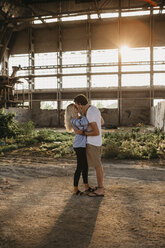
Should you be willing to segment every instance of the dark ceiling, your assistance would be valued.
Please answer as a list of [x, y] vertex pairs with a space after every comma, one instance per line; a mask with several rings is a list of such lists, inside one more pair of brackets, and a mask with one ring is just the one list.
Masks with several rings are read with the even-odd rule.
[[0, 0], [0, 21], [8, 21], [17, 18], [21, 18], [25, 19], [25, 18], [50, 15], [57, 15], [60, 13], [73, 13], [73, 12], [77, 13], [85, 11], [92, 10], [99, 11], [111, 9], [116, 9], [120, 6], [123, 8], [140, 7], [144, 7], [144, 8], [152, 6], [152, 2], [156, 3], [161, 9], [165, 4], [165, 0], [155, 0], [153, 1], [137, 0], [84, 0]]

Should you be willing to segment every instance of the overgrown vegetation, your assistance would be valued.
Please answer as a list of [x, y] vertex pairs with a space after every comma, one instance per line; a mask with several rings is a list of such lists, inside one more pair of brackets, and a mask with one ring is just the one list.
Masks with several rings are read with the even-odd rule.
[[105, 133], [104, 135], [103, 150], [103, 156], [107, 158], [129, 159], [148, 159], [161, 158], [165, 158], [165, 135], [162, 131], [155, 128], [154, 132], [149, 131], [145, 131], [141, 132], [140, 128], [133, 128], [129, 131], [121, 130], [120, 132], [110, 133]]
[[[36, 130], [33, 122], [31, 121], [24, 123], [19, 125], [17, 121], [14, 120], [14, 114], [4, 114], [4, 110], [0, 110], [0, 154], [3, 155], [7, 152], [11, 152], [13, 150], [18, 150], [22, 148], [27, 151], [28, 151], [29, 155], [42, 156], [46, 156], [58, 158], [63, 157], [70, 157], [74, 155], [72, 146], [74, 138], [74, 134], [72, 134], [65, 132], [58, 132], [54, 129], [46, 129]], [[165, 159], [165, 134], [160, 130], [155, 128], [153, 132], [149, 131], [143, 127], [137, 127], [129, 130], [124, 128], [116, 130], [115, 132], [103, 133], [103, 158], [128, 159], [151, 159], [160, 158]]]
[[4, 111], [4, 109], [1, 109], [0, 112], [0, 139], [2, 139], [5, 143], [7, 138], [9, 139], [13, 137], [16, 137], [18, 130], [18, 125], [16, 121], [14, 120], [14, 116], [16, 116], [12, 113], [5, 114]]

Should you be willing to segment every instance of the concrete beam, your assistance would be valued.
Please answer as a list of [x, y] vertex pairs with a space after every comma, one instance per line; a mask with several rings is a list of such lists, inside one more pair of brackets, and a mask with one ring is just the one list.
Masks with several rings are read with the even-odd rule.
[[[125, 88], [121, 88], [122, 92], [122, 99], [150, 99], [150, 88], [142, 87], [138, 88], [131, 88], [127, 89], [125, 86]], [[113, 99], [117, 99], [118, 93], [118, 88], [113, 87], [115, 88], [98, 88], [92, 89], [91, 87], [91, 99], [99, 100], [100, 99], [108, 99], [106, 100]], [[57, 98], [57, 91], [52, 89], [47, 91], [43, 90], [35, 90], [33, 93], [33, 100], [50, 101], [55, 101]], [[78, 89], [63, 89], [61, 93], [61, 100], [71, 100], [78, 94], [86, 94], [86, 88], [82, 88]], [[157, 87], [159, 88], [154, 87], [154, 98], [161, 99], [165, 99], [165, 87]], [[18, 94], [18, 98], [19, 100], [23, 99], [22, 91], [15, 91], [15, 94]], [[28, 94], [28, 91], [24, 91], [25, 93], [24, 95], [25, 99], [29, 99], [27, 98]]]

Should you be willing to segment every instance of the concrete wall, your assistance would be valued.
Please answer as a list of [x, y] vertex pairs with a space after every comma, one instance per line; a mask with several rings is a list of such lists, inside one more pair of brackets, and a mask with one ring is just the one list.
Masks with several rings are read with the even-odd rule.
[[40, 101], [33, 101], [33, 107], [31, 111], [32, 115], [32, 122], [33, 120], [37, 128], [38, 127], [54, 127], [58, 125], [58, 115], [57, 110], [44, 110], [40, 109]]
[[[38, 111], [34, 110], [23, 109], [17, 108], [8, 108], [10, 109], [5, 109], [5, 113], [7, 113], [11, 112], [16, 114], [15, 119], [16, 120], [20, 123], [25, 122], [32, 121], [34, 122], [36, 127], [54, 127], [58, 126], [57, 110], [43, 110], [39, 109]], [[64, 119], [62, 118], [61, 118], [62, 120]]]
[[121, 125], [126, 126], [135, 125], [139, 123], [149, 124], [150, 118], [150, 100], [148, 99], [122, 99], [121, 120]]
[[32, 119], [34, 122], [37, 128], [38, 127], [57, 127], [58, 125], [58, 115], [57, 110], [40, 110], [37, 112], [32, 111]]
[[[57, 110], [42, 110], [40, 109], [37, 111], [32, 110], [32, 119], [35, 123], [37, 127], [58, 127], [58, 114]], [[105, 122], [105, 127], [116, 126], [118, 126], [118, 110], [116, 109], [101, 109], [101, 114]], [[64, 115], [65, 111], [63, 109], [60, 114], [60, 126], [63, 127], [64, 127]]]
[[[121, 108], [121, 125], [126, 126], [131, 125], [135, 125], [138, 123], [150, 124], [150, 101], [146, 99], [134, 99], [122, 99]], [[7, 112], [14, 112], [16, 115], [16, 119], [20, 122], [24, 122], [32, 120], [35, 123], [36, 127], [58, 127], [58, 112], [56, 109], [52, 110], [44, 110], [40, 109], [40, 101], [33, 101], [33, 106], [32, 110], [23, 109], [17, 108], [11, 108], [4, 110]], [[104, 108], [100, 110], [105, 123], [104, 126], [108, 128], [112, 126], [119, 126], [119, 114], [118, 109], [110, 109]], [[152, 120], [156, 120], [157, 125], [162, 125], [162, 117], [165, 112], [165, 101], [163, 107], [159, 105], [152, 110]], [[60, 126], [63, 127], [64, 125], [64, 110], [61, 110], [60, 115]]]
[[118, 109], [109, 109], [103, 108], [105, 109], [100, 109], [102, 117], [103, 117], [105, 125], [104, 123], [104, 126], [108, 128], [109, 127], [117, 126], [119, 125], [118, 118]]
[[[36, 127], [58, 127], [58, 114], [57, 110], [43, 110], [39, 108], [39, 102], [36, 102], [33, 106], [33, 110], [22, 109], [18, 108], [13, 108], [5, 109], [5, 111], [6, 113], [11, 112], [15, 113], [16, 115], [15, 119], [19, 122], [26, 122], [31, 120], [35, 123]], [[105, 109], [100, 109], [102, 117], [103, 117], [105, 123], [104, 127], [118, 126], [118, 109], [107, 109], [103, 108]], [[62, 110], [60, 114], [60, 119], [61, 127], [64, 127], [64, 110]]]
[[[32, 120], [35, 123], [36, 127], [58, 127], [58, 110], [44, 110], [40, 109], [40, 101], [34, 101], [33, 104], [33, 108], [32, 110], [16, 108], [10, 108], [5, 110], [5, 112], [14, 112], [16, 115], [15, 119], [20, 122], [24, 122]], [[125, 126], [132, 126], [138, 123], [150, 124], [150, 109], [149, 104], [150, 106], [149, 100], [130, 100], [123, 99], [122, 108], [121, 110], [122, 116], [120, 125]], [[104, 108], [100, 110], [105, 123], [104, 126], [108, 128], [115, 126], [119, 126], [119, 114], [118, 109], [110, 109]], [[165, 110], [165, 105], [163, 111], [163, 107], [157, 107], [156, 109], [152, 109], [152, 125], [154, 123], [155, 117], [157, 121], [157, 125], [162, 125], [162, 117]], [[63, 127], [64, 125], [64, 110], [61, 110], [60, 115], [60, 126]]]
[[161, 102], [160, 102], [154, 107], [152, 107], [151, 112], [151, 116], [150, 121], [151, 119], [151, 124], [156, 127], [161, 129], [161, 130], [165, 131], [165, 101]]
[[11, 112], [16, 114], [15, 118], [18, 122], [22, 123], [20, 122], [25, 122], [33, 120], [32, 119], [32, 113], [31, 111], [27, 109], [15, 108], [7, 108], [9, 109], [5, 109], [5, 113], [7, 113]]

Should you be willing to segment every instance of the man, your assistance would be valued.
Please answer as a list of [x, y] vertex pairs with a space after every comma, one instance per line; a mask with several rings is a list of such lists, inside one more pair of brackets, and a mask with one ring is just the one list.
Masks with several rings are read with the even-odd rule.
[[95, 168], [96, 172], [98, 187], [95, 188], [94, 192], [89, 193], [88, 195], [92, 197], [99, 196], [104, 196], [104, 192], [103, 177], [104, 177], [103, 172], [103, 167], [101, 161], [102, 138], [101, 131], [101, 126], [103, 123], [103, 119], [102, 119], [100, 111], [94, 106], [90, 106], [87, 99], [84, 95], [81, 94], [77, 96], [74, 99], [75, 104], [79, 111], [80, 112], [84, 115], [86, 114], [86, 116], [90, 125], [86, 132], [80, 131], [82, 130], [74, 131], [78, 134], [83, 134], [87, 136], [87, 145], [86, 149], [87, 155], [88, 166], [93, 167]]

